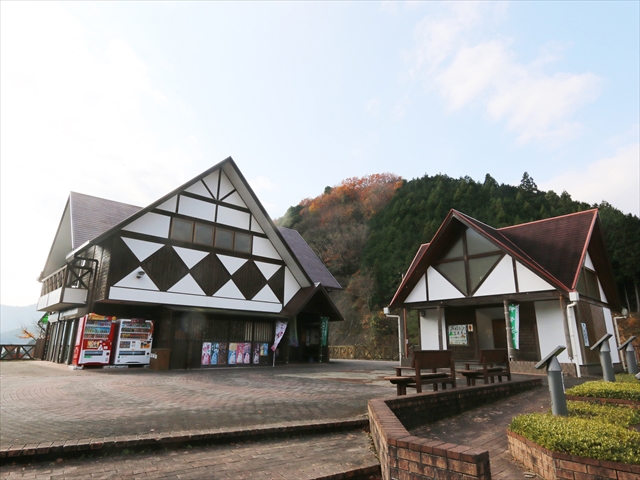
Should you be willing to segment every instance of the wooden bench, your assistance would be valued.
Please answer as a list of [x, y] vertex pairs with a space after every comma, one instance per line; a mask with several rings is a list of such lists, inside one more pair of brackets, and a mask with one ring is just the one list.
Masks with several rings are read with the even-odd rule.
[[[407, 387], [416, 388], [417, 393], [422, 393], [422, 385], [429, 384], [433, 385], [434, 392], [438, 390], [438, 386], [440, 383], [445, 390], [447, 384], [451, 384], [452, 388], [456, 388], [456, 381], [455, 364], [451, 355], [451, 351], [429, 350], [413, 351], [413, 367], [395, 367], [396, 375], [392, 377], [384, 377], [397, 387], [397, 396], [406, 395], [406, 391]], [[404, 371], [411, 370], [413, 374], [405, 375], [401, 374]], [[448, 369], [444, 371], [440, 371], [437, 369]]]
[[464, 363], [465, 369], [457, 371], [466, 378], [467, 386], [472, 386], [476, 384], [476, 378], [482, 378], [485, 384], [490, 382], [495, 383], [496, 376], [501, 383], [504, 376], [509, 382], [511, 379], [511, 375], [507, 349], [482, 349], [479, 362], [472, 362]]

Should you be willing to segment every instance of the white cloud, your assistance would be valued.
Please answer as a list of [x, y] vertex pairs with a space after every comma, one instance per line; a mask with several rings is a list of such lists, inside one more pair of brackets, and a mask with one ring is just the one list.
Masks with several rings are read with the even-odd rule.
[[[110, 38], [100, 46], [91, 45], [95, 32], [89, 35], [77, 18], [69, 14], [57, 3], [9, 2], [2, 5], [1, 34], [1, 193], [2, 303], [23, 304], [36, 302], [39, 288], [34, 279], [42, 268], [68, 195], [71, 190], [144, 206], [188, 179], [188, 167], [199, 155], [198, 144], [185, 138], [177, 140], [158, 136], [149, 125], [145, 113], [150, 106], [159, 112], [175, 104], [155, 83], [146, 64], [129, 44], [118, 38]], [[175, 118], [176, 124], [185, 123], [184, 118]]]
[[369, 118], [378, 118], [380, 114], [381, 101], [379, 97], [375, 97], [367, 101], [365, 105], [365, 112]]
[[516, 135], [519, 142], [541, 141], [554, 144], [575, 137], [581, 130], [581, 124], [573, 119], [573, 115], [580, 107], [597, 98], [600, 80], [594, 73], [547, 72], [551, 64], [561, 58], [559, 47], [551, 43], [542, 46], [539, 55], [529, 63], [519, 62], [509, 41], [501, 38], [486, 38], [482, 31], [486, 25], [500, 19], [504, 13], [502, 5], [460, 2], [455, 2], [445, 15], [429, 15], [415, 27], [416, 48], [407, 58], [412, 64], [410, 76], [423, 80], [427, 89], [436, 89], [447, 102], [448, 108], [452, 111], [473, 105], [482, 107], [491, 119], [504, 122], [507, 129]]
[[618, 149], [613, 156], [601, 159], [587, 165], [583, 169], [566, 171], [538, 185], [541, 190], [553, 190], [558, 194], [565, 190], [570, 193], [573, 199], [590, 203], [599, 203], [604, 200], [626, 213], [630, 213], [640, 217], [640, 144], [634, 143]]

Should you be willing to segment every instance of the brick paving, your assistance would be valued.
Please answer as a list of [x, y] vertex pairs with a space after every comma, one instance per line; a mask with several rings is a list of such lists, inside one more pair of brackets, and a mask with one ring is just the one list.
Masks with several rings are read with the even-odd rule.
[[37, 463], [30, 465], [17, 465], [1, 468], [0, 479], [51, 479], [66, 478], [117, 479], [126, 478], [237, 479], [285, 479], [289, 480], [328, 478], [339, 479], [341, 474], [345, 477], [352, 471], [360, 473], [377, 469], [378, 464], [367, 434], [361, 431], [335, 433], [214, 446], [173, 449], [159, 452], [65, 460], [59, 463]]
[[[506, 431], [513, 417], [523, 413], [546, 412], [550, 410], [550, 395], [545, 377], [543, 381], [544, 386], [508, 398], [492, 404], [482, 406], [453, 417], [410, 430], [411, 435], [430, 438], [446, 442], [474, 447], [489, 451], [491, 470], [493, 480], [509, 480], [519, 478], [537, 477], [536, 475], [514, 460], [509, 452]], [[565, 379], [565, 384], [567, 388], [582, 381], [577, 379]]]
[[[259, 368], [233, 368], [185, 371], [153, 372], [146, 369], [114, 369], [71, 371], [65, 366], [43, 362], [0, 362], [0, 442], [5, 450], [9, 444], [18, 449], [49, 442], [81, 441], [88, 448], [89, 441], [106, 437], [116, 441], [154, 436], [168, 438], [177, 435], [259, 429], [279, 429], [304, 423], [364, 420], [368, 399], [393, 397], [396, 389], [382, 378], [392, 373], [393, 362], [371, 361], [334, 361], [329, 364], [288, 365]], [[361, 428], [347, 431], [307, 434], [284, 438], [270, 438], [224, 445], [196, 446], [125, 455], [94, 456], [81, 459], [64, 458], [62, 463], [39, 462], [11, 465], [9, 458], [0, 471], [0, 478], [229, 478], [345, 478], [347, 474], [371, 472], [378, 464], [368, 436]], [[549, 408], [548, 389], [544, 388], [425, 427], [420, 435], [468, 445], [474, 441], [490, 451], [493, 479], [522, 478], [525, 471], [517, 466], [508, 453], [505, 430], [511, 417], [525, 410]]]

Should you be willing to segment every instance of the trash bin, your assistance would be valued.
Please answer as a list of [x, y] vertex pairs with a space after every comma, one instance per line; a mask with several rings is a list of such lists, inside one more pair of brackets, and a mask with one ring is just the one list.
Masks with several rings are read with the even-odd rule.
[[151, 351], [149, 369], [156, 371], [164, 371], [169, 369], [169, 364], [170, 354], [171, 350], [167, 348], [158, 348]]

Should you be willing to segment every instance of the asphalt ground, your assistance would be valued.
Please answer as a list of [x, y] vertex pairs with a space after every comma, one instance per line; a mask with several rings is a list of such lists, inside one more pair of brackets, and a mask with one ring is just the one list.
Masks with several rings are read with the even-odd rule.
[[[44, 362], [1, 362], [0, 367], [0, 445], [5, 446], [106, 437], [125, 437], [152, 433], [170, 435], [175, 432], [230, 431], [237, 429], [290, 427], [303, 424], [366, 419], [368, 399], [395, 397], [395, 387], [382, 379], [392, 373], [396, 362], [344, 360], [335, 360], [327, 364], [284, 365], [256, 368], [241, 367], [205, 370], [154, 372], [144, 369], [71, 370], [65, 366]], [[277, 438], [267, 438], [216, 445], [191, 445], [138, 453], [99, 455], [89, 451], [80, 458], [66, 458], [54, 461], [11, 464], [9, 460], [0, 470], [0, 478], [281, 478], [344, 478], [357, 473], [364, 479], [379, 465], [369, 437], [362, 428]], [[544, 387], [468, 413], [427, 426], [421, 435], [472, 446], [482, 445], [489, 450], [494, 478], [525, 478], [526, 471], [512, 460], [508, 452], [505, 430], [512, 416], [522, 411], [549, 409], [549, 393]]]

